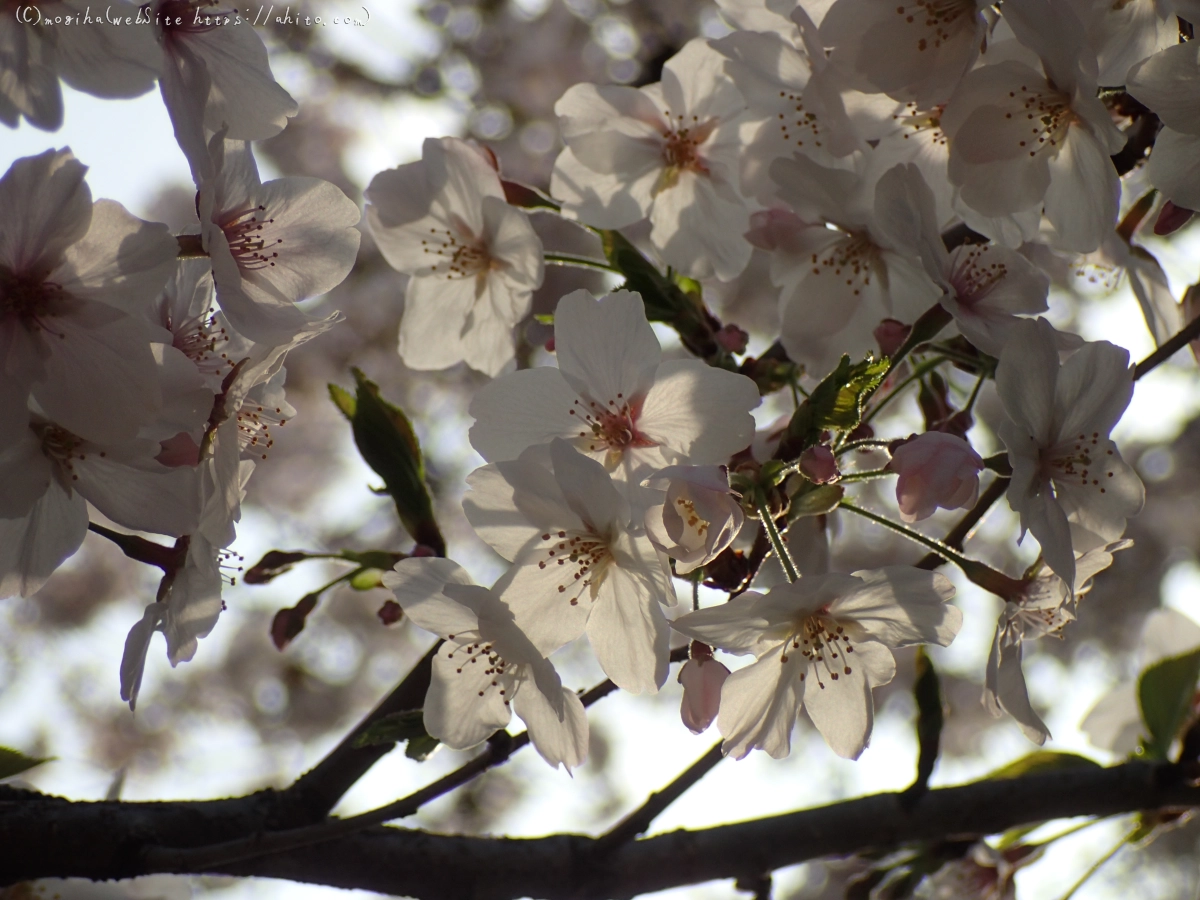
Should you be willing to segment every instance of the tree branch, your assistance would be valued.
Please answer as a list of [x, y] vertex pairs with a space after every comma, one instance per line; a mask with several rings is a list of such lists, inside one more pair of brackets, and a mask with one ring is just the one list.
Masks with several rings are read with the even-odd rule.
[[1168, 359], [1193, 340], [1200, 336], [1200, 316], [1190, 321], [1185, 327], [1162, 344], [1159, 348], [1137, 364], [1133, 376], [1135, 381], [1139, 379]]
[[[497, 900], [527, 896], [568, 900], [609, 897], [618, 898], [721, 878], [756, 877], [783, 866], [828, 856], [887, 849], [920, 841], [971, 839], [1024, 824], [1082, 815], [1107, 816], [1147, 809], [1181, 809], [1200, 806], [1200, 788], [1192, 786], [1179, 766], [1138, 761], [1105, 769], [1088, 767], [987, 781], [930, 791], [906, 812], [898, 793], [886, 793], [753, 821], [692, 831], [677, 831], [624, 844], [607, 855], [598, 852], [599, 840], [572, 834], [529, 839], [457, 837], [382, 827], [325, 844], [208, 869], [215, 874], [268, 877], [426, 898]], [[74, 802], [0, 786], [0, 885], [41, 877], [126, 878], [171, 868], [145, 866], [142, 850], [149, 842], [195, 847], [254, 824], [261, 794], [234, 800], [144, 803]]]

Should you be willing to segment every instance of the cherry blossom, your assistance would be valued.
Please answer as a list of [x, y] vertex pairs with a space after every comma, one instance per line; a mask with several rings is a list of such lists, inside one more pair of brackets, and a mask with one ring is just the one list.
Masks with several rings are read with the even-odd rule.
[[1042, 209], [1053, 230], [1054, 246], [1086, 253], [1096, 248], [1116, 221], [1120, 181], [1109, 157], [1124, 145], [1125, 140], [1097, 96], [1095, 59], [1087, 45], [1082, 25], [1067, 4], [1036, 0], [1016, 0], [1005, 4], [1004, 15], [1020, 42], [1039, 55], [1041, 71], [1013, 58], [982, 66], [966, 75], [945, 108], [941, 122], [950, 143], [949, 175], [964, 203], [985, 217], [1005, 216], [1032, 209]]
[[542, 245], [525, 213], [509, 204], [491, 158], [467, 142], [448, 138], [425, 141], [422, 161], [376, 174], [366, 192], [368, 228], [388, 263], [409, 276], [400, 333], [399, 354], [407, 366], [419, 370], [443, 369], [462, 361], [491, 376], [496, 376], [515, 356], [513, 328], [530, 313], [533, 292], [543, 280]]
[[137, 220], [115, 201], [93, 201], [83, 178], [87, 169], [66, 150], [50, 151], [15, 161], [0, 182], [0, 393], [11, 392], [22, 404], [30, 392], [45, 415], [78, 437], [107, 444], [134, 438], [140, 427], [153, 419], [163, 403], [158, 364], [151, 343], [164, 337], [126, 311], [151, 305], [175, 265], [177, 245], [164, 226]]
[[920, 265], [920, 220], [908, 202], [908, 181], [915, 171], [899, 165], [874, 182], [854, 171], [824, 167], [800, 155], [778, 161], [770, 168], [781, 200], [791, 207], [754, 216], [755, 229], [748, 236], [756, 246], [772, 251], [771, 281], [780, 288], [781, 342], [791, 358], [821, 373], [832, 368], [843, 353], [863, 356], [875, 346], [873, 330], [886, 316], [912, 322], [936, 300], [939, 292]]
[[560, 299], [555, 315], [555, 347], [559, 366], [528, 369], [506, 375], [479, 390], [468, 409], [477, 420], [470, 430], [471, 445], [489, 462], [516, 458], [525, 448], [561, 437], [597, 460], [633, 488], [655, 471], [670, 465], [717, 465], [748, 445], [755, 431], [750, 411], [761, 401], [756, 387], [748, 378], [709, 366], [697, 360], [661, 360], [661, 347], [648, 322], [640, 295], [622, 290], [597, 299], [582, 289]]
[[511, 610], [493, 592], [472, 583], [466, 572], [450, 560], [410, 557], [383, 576], [384, 585], [392, 590], [408, 619], [445, 640], [434, 658], [431, 683], [423, 708], [425, 727], [429, 734], [454, 749], [469, 749], [508, 725], [514, 709], [526, 724], [532, 743], [552, 767], [577, 768], [587, 758], [588, 726], [584, 709], [576, 693], [563, 686], [554, 667], [515, 624]]
[[917, 0], [913, 2], [882, 3], [871, 0], [837, 0], [825, 15], [820, 28], [821, 40], [832, 49], [830, 62], [852, 87], [865, 91], [886, 93], [903, 101], [936, 102], [945, 101], [974, 62], [986, 40], [988, 23], [982, 11], [987, 4], [981, 0]]
[[556, 162], [550, 192], [563, 201], [563, 210], [588, 224], [603, 228], [622, 228], [649, 216], [651, 242], [669, 265], [694, 278], [713, 276], [728, 281], [745, 269], [751, 250], [742, 237], [748, 212], [738, 187], [740, 141], [737, 121], [746, 106], [741, 95], [724, 73], [725, 58], [701, 39], [694, 39], [664, 65], [661, 83], [636, 89], [617, 85], [578, 84], [568, 90], [555, 106], [565, 147]]
[[1128, 352], [1105, 341], [1088, 342], [1060, 366], [1055, 330], [1041, 318], [1020, 323], [1002, 352], [996, 374], [996, 387], [1008, 418], [999, 428], [1013, 472], [1007, 495], [1011, 507], [1020, 514], [1022, 531], [1028, 530], [1038, 540], [1048, 566], [1068, 584], [1076, 583], [1074, 551], [1084, 552], [1122, 537], [1126, 518], [1138, 514], [1144, 501], [1144, 488], [1133, 468], [1123, 461], [1109, 434], [1132, 397], [1133, 384]]
[[361, 217], [357, 206], [337, 186], [317, 178], [289, 176], [262, 184], [248, 143], [241, 141], [224, 140], [220, 134], [209, 143], [216, 174], [200, 183], [197, 199], [203, 246], [210, 256], [217, 297], [225, 316], [237, 331], [249, 339], [268, 344], [283, 344], [298, 332], [314, 327], [314, 322], [294, 303], [327, 292], [339, 284], [354, 265], [361, 234], [355, 227]]
[[512, 611], [517, 625], [543, 653], [550, 653], [586, 633], [603, 670], [618, 686], [633, 693], [655, 692], [666, 680], [669, 629], [661, 606], [677, 602], [663, 558], [645, 535], [632, 529], [630, 505], [599, 463], [581, 454], [563, 439], [555, 439], [547, 446], [530, 447], [516, 460], [490, 464], [470, 474], [464, 507], [468, 520], [480, 536], [513, 565], [493, 588]]
[[692, 641], [689, 658], [681, 668], [677, 679], [684, 689], [684, 694], [681, 709], [681, 717], [684, 725], [696, 735], [708, 729], [718, 715], [722, 688], [730, 673], [728, 668], [713, 658], [711, 647], [698, 641]]
[[1127, 88], [1130, 94], [1153, 110], [1165, 125], [1156, 138], [1147, 169], [1149, 180], [1177, 205], [1190, 209], [1200, 208], [1200, 166], [1196, 166], [1197, 151], [1200, 146], [1200, 92], [1196, 86], [1200, 71], [1200, 58], [1192, 41], [1166, 48], [1130, 68]]
[[[149, 92], [156, 79], [153, 40], [144, 26], [114, 27], [95, 23], [105, 15], [83, 0], [59, 0], [53, 6], [53, 14], [70, 20], [56, 25], [43, 20], [39, 7], [7, 5], [0, 19], [0, 122], [15, 128], [22, 116], [32, 125], [48, 131], [56, 130], [62, 125], [63, 111], [60, 79], [75, 89], [102, 98], [130, 98]], [[118, 0], [106, 9], [109, 15], [120, 18], [138, 16], [137, 6]]]
[[645, 518], [646, 530], [652, 541], [674, 561], [677, 574], [687, 574], [711, 561], [730, 545], [740, 530], [745, 518], [739, 502], [732, 494], [725, 470], [718, 466], [670, 466], [661, 470], [645, 482], [647, 487], [666, 492], [664, 502], [648, 508]]
[[753, 654], [758, 661], [731, 674], [723, 686], [718, 723], [726, 753], [740, 759], [757, 747], [777, 759], [790, 754], [792, 729], [802, 706], [835, 754], [855, 760], [868, 745], [873, 723], [872, 688], [891, 682], [896, 670], [892, 649], [919, 643], [950, 644], [962, 624], [961, 611], [945, 602], [954, 597], [954, 588], [945, 576], [908, 567], [889, 567], [883, 569], [809, 577], [772, 588], [768, 593], [746, 592], [721, 605], [691, 613], [673, 621], [673, 628], [687, 636], [739, 655]]
[[979, 473], [983, 467], [983, 460], [962, 437], [930, 430], [894, 448], [887, 468], [897, 474], [896, 495], [902, 519], [909, 523], [928, 518], [939, 508], [950, 509], [967, 508], [975, 504], [979, 490]]
[[213, 134], [221, 133], [230, 140], [245, 141], [260, 140], [275, 136], [299, 110], [295, 100], [277, 84], [271, 72], [265, 46], [248, 19], [215, 5], [215, 0], [154, 0], [146, 10], [146, 19], [152, 19], [159, 44], [160, 89], [180, 147], [189, 162], [197, 185], [221, 168], [221, 161], [210, 156], [209, 141]]
[[1131, 541], [1125, 540], [1090, 550], [1076, 559], [1074, 591], [1053, 571], [1044, 570], [1026, 583], [1023, 592], [1018, 596], [1009, 598], [999, 618], [988, 661], [983, 702], [992, 715], [999, 717], [1006, 712], [1013, 717], [1027, 738], [1040, 746], [1051, 734], [1030, 703], [1021, 663], [1024, 642], [1050, 635], [1061, 638], [1063, 628], [1076, 618], [1077, 599], [1090, 590], [1092, 579], [1113, 563], [1113, 554], [1132, 545]]

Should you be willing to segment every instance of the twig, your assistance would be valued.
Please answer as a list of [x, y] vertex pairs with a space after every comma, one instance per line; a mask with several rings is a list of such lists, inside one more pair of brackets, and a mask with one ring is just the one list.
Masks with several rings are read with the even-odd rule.
[[[943, 544], [960, 551], [972, 531], [993, 505], [1007, 490], [1009, 478], [996, 478], [979, 498], [975, 505], [953, 526], [943, 539]], [[931, 552], [924, 557], [916, 564], [917, 568], [932, 570], [942, 565], [945, 560], [940, 554]]]
[[1133, 377], [1135, 381], [1144, 376], [1200, 335], [1200, 315], [1165, 342], [1156, 350], [1136, 365]]
[[648, 830], [654, 819], [713, 768], [725, 757], [721, 750], [723, 742], [719, 741], [700, 758], [661, 790], [653, 792], [642, 806], [635, 810], [598, 838], [595, 853], [604, 855]]

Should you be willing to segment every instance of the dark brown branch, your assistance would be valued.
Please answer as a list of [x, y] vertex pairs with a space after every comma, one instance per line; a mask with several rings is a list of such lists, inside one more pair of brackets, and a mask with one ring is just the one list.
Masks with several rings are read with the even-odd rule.
[[655, 818], [693, 786], [724, 758], [722, 751], [723, 742], [719, 741], [686, 770], [661, 790], [652, 793], [643, 805], [631, 813], [598, 839], [598, 852], [610, 851], [646, 832]]
[[[426, 898], [490, 900], [528, 896], [547, 898], [618, 898], [721, 878], [756, 877], [780, 867], [822, 857], [893, 848], [909, 843], [995, 834], [1018, 825], [1080, 815], [1107, 816], [1147, 809], [1182, 809], [1200, 806], [1200, 789], [1189, 785], [1179, 766], [1134, 762], [1106, 769], [1085, 767], [930, 791], [906, 812], [897, 793], [886, 793], [759, 820], [692, 831], [678, 831], [624, 844], [608, 855], [598, 853], [598, 840], [584, 836], [560, 835], [526, 840], [443, 836], [383, 827], [322, 845], [209, 869], [212, 873], [276, 878]], [[72, 802], [0, 786], [0, 885], [38, 877], [65, 876], [104, 879], [150, 874], [141, 850], [151, 841], [194, 847], [255, 824], [261, 794], [235, 800], [163, 803]]]
[[1181, 330], [1165, 342], [1156, 350], [1135, 366], [1134, 380], [1138, 380], [1168, 359], [1193, 340], [1200, 336], [1200, 316], [1192, 320]]

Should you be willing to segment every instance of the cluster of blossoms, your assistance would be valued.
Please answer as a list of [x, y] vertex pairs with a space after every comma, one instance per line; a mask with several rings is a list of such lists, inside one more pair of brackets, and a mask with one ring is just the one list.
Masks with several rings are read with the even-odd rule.
[[[548, 657], [585, 634], [605, 674], [622, 690], [654, 693], [667, 682], [672, 630], [691, 641], [683, 719], [696, 732], [716, 721], [727, 754], [786, 756], [801, 708], [839, 756], [858, 758], [872, 735], [873, 689], [895, 677], [894, 648], [952, 642], [963, 621], [946, 576], [909, 566], [830, 572], [827, 552], [796, 568], [783, 538], [825, 546], [824, 520], [854, 479], [840, 469], [857, 447], [889, 448], [890, 460], [872, 476], [896, 475], [897, 515], [908, 525], [977, 502], [985, 461], [967, 439], [978, 390], [991, 379], [1007, 419], [997, 430], [1009, 503], [1041, 550], [1040, 564], [1018, 580], [944, 550], [973, 579], [1006, 599], [986, 677], [985, 703], [1041, 742], [1048, 732], [1029, 702], [1021, 669], [1022, 641], [1060, 632], [1143, 504], [1144, 488], [1109, 436], [1132, 398], [1135, 373], [1123, 348], [1057, 331], [1045, 318], [1053, 265], [1099, 254], [1128, 271], [1156, 341], [1179, 331], [1185, 316], [1132, 231], [1163, 197], [1161, 222], [1177, 221], [1200, 202], [1193, 146], [1200, 131], [1199, 63], [1176, 18], [1190, 14], [1182, 0], [1132, 19], [1121, 4], [961, 0], [909, 3], [724, 0], [733, 34], [688, 42], [648, 86], [575, 85], [556, 104], [563, 144], [546, 196], [504, 181], [491, 151], [457, 139], [426, 140], [422, 159], [376, 175], [367, 189], [366, 225], [388, 264], [408, 276], [398, 352], [412, 370], [439, 370], [462, 362], [493, 379], [475, 394], [469, 441], [486, 463], [468, 478], [467, 521], [510, 566], [492, 587], [476, 586], [458, 564], [429, 556], [406, 559], [383, 579], [412, 621], [442, 638], [423, 715], [428, 733], [456, 749], [478, 745], [517, 712], [546, 761], [573, 769], [586, 759], [587, 721], [577, 695], [564, 687]], [[0, 481], [0, 574], [6, 592], [32, 592], [79, 543], [87, 526], [86, 502], [119, 526], [177, 537], [159, 597], [131, 633], [121, 678], [132, 703], [150, 634], [165, 631], [172, 663], [189, 657], [220, 611], [218, 558], [232, 538], [243, 486], [273, 419], [287, 414], [280, 388], [285, 351], [327, 328], [294, 305], [339, 283], [355, 260], [358, 209], [328, 183], [295, 177], [260, 185], [247, 141], [275, 134], [295, 110], [245, 29], [159, 28], [156, 75], [197, 185], [200, 260], [179, 260], [176, 238], [85, 192], [82, 167], [64, 151], [20, 161], [0, 184], [0, 332], [6, 352], [0, 385], [1, 463], [25, 474]], [[778, 353], [814, 383], [855, 359], [882, 354], [883, 392], [920, 379], [927, 430], [908, 439], [873, 440], [859, 415], [806, 430], [800, 410], [781, 434], [756, 435], [752, 411], [772, 389], [733, 327], [719, 330], [709, 359], [666, 359], [638, 292], [568, 293], [553, 310], [555, 367], [516, 368], [518, 328], [527, 318], [546, 263], [573, 261], [544, 251], [529, 208], [602, 236], [624, 227], [686, 304], [707, 284], [737, 281], [759, 255], [778, 294]], [[1116, 95], [1133, 97], [1167, 124], [1147, 162], [1129, 160], [1161, 196], [1125, 199], [1113, 159], [1134, 127]], [[716, 562], [750, 558], [753, 519], [788, 578], [759, 592], [714, 576]], [[677, 616], [675, 575], [728, 588], [730, 601]], [[956, 410], [935, 365], [953, 361], [979, 376], [968, 402]], [[39, 124], [54, 118], [20, 90], [5, 101]], [[42, 57], [72, 81], [69, 46]], [[714, 649], [755, 659], [734, 673], [714, 658]], [[800, 511], [819, 486], [835, 500], [815, 512]], [[608, 261], [573, 259], [630, 276], [613, 254]]]
[[[17, 72], [4, 72], [0, 117], [15, 125], [15, 110], [40, 127], [57, 127], [61, 116], [57, 77], [103, 96], [132, 96], [158, 82], [195, 178], [197, 221], [187, 234], [173, 236], [164, 225], [140, 220], [112, 200], [92, 201], [83, 166], [66, 148], [15, 161], [0, 182], [0, 596], [32, 595], [78, 547], [89, 527], [116, 540], [129, 555], [164, 569], [157, 597], [130, 631], [121, 668], [121, 695], [134, 706], [150, 639], [162, 631], [172, 665], [190, 659], [223, 610], [221, 594], [246, 482], [272, 443], [272, 431], [295, 413], [283, 397], [286, 352], [333, 326], [338, 316], [315, 320], [295, 305], [341, 283], [358, 255], [360, 209], [336, 187], [318, 179], [292, 177], [261, 183], [248, 141], [277, 134], [298, 107], [272, 77], [263, 44], [251, 28], [193, 26], [192, 19], [207, 5], [166, 0], [141, 11], [159, 24], [152, 27], [38, 28], [3, 19], [0, 35], [23, 50]], [[174, 538], [171, 547], [114, 531], [104, 524]]]

